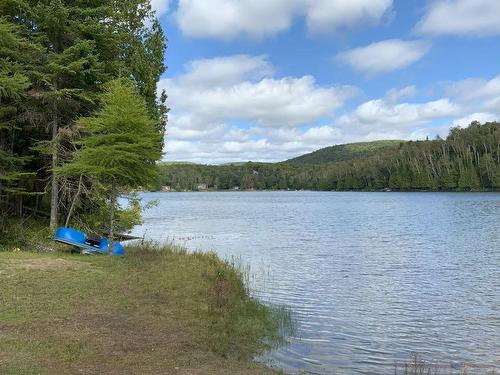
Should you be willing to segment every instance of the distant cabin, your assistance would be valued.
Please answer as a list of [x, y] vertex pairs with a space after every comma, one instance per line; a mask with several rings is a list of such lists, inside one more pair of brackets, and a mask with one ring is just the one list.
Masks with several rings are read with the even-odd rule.
[[197, 186], [197, 190], [200, 191], [206, 191], [208, 188], [207, 184], [203, 183], [202, 184], [198, 184]]

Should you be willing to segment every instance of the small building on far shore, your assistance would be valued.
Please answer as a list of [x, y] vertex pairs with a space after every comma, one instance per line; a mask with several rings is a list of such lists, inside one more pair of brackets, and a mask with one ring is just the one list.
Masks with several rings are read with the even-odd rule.
[[161, 191], [164, 192], [173, 192], [177, 191], [170, 186], [166, 185], [167, 186], [162, 186]]
[[208, 190], [208, 188], [207, 184], [203, 183], [197, 185], [197, 190], [200, 191], [204, 191]]

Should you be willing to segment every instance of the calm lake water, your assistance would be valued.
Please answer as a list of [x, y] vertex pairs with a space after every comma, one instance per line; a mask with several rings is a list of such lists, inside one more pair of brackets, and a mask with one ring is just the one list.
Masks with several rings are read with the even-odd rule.
[[288, 305], [297, 324], [297, 332], [288, 345], [269, 354], [265, 359], [286, 370], [325, 374], [391, 374], [394, 363], [409, 359], [412, 352], [422, 353], [423, 358], [444, 364], [470, 363], [500, 367], [500, 193], [392, 193], [318, 192], [230, 192], [224, 193], [143, 193], [144, 201], [159, 199], [159, 206], [145, 212], [145, 223], [133, 232], [150, 239], [178, 242], [192, 249], [213, 249], [225, 258], [238, 258], [251, 268], [253, 289], [258, 297], [267, 303]]

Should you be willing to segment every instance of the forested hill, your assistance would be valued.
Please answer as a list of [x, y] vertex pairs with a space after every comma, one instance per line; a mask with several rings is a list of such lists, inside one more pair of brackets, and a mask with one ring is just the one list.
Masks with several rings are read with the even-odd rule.
[[345, 161], [349, 161], [354, 159], [370, 157], [385, 152], [385, 151], [399, 147], [403, 141], [399, 140], [381, 140], [379, 141], [354, 143], [338, 145], [328, 147], [320, 149], [311, 153], [305, 154], [285, 161], [285, 163], [301, 165], [314, 164], [321, 164]]
[[468, 128], [451, 128], [447, 139], [403, 142], [398, 147], [390, 147], [371, 156], [330, 163], [318, 164], [276, 163], [275, 164], [249, 163], [234, 165], [209, 166], [203, 165], [164, 165], [160, 166], [161, 176], [157, 186], [179, 191], [204, 190], [208, 189], [219, 190], [284, 190], [288, 189], [327, 190], [426, 190], [461, 191], [500, 190], [500, 123], [494, 122], [481, 125], [474, 121]]

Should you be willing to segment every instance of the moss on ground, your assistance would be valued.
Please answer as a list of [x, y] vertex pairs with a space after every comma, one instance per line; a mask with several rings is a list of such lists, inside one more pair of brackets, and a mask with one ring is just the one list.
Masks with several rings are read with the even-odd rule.
[[249, 297], [243, 282], [243, 274], [218, 258], [215, 254], [188, 253], [181, 249], [148, 245], [128, 249], [126, 257], [85, 256], [60, 253], [52, 254], [36, 254], [28, 252], [0, 252], [0, 374], [125, 374], [265, 374], [273, 371], [251, 362], [254, 355], [282, 341], [282, 329], [288, 325], [286, 312], [266, 307]]

